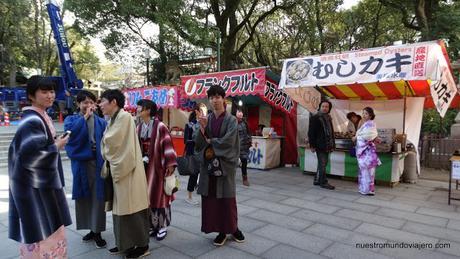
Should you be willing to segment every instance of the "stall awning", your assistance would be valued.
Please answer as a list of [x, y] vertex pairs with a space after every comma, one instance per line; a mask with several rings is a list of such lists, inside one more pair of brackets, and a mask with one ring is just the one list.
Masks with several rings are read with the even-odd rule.
[[301, 58], [288, 59], [284, 61], [283, 70], [279, 87], [287, 90], [308, 87], [315, 87], [329, 97], [340, 99], [359, 99], [363, 100], [398, 99], [408, 96], [426, 97], [425, 107], [429, 108], [436, 107], [442, 116], [449, 107], [460, 105], [456, 86], [451, 73], [450, 65], [446, 50], [442, 41], [437, 41], [369, 49]]
[[256, 68], [236, 70], [194, 75], [181, 76], [181, 98], [196, 99], [200, 99], [207, 98], [206, 92], [212, 84], [218, 84], [223, 87], [226, 92], [227, 96], [257, 96], [274, 108], [282, 111], [290, 115], [294, 107], [294, 102], [290, 96], [282, 90], [278, 88], [278, 83], [279, 79], [265, 67]]

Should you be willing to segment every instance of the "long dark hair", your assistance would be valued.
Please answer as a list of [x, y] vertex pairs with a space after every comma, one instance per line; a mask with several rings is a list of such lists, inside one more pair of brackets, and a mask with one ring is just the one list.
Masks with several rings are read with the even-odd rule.
[[374, 110], [370, 107], [365, 107], [363, 110], [367, 112], [369, 115], [371, 120], [374, 120], [375, 116]]

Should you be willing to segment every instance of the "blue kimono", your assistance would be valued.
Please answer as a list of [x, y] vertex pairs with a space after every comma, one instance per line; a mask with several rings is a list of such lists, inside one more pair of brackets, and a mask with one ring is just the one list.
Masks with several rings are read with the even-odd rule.
[[29, 244], [45, 240], [63, 225], [67, 226], [72, 223], [65, 195], [63, 171], [59, 151], [55, 143], [50, 130], [39, 113], [27, 109], [9, 148], [8, 158], [9, 184], [9, 238], [19, 242]]
[[89, 160], [96, 160], [96, 170], [97, 174], [96, 187], [96, 192], [98, 200], [104, 201], [104, 180], [100, 175], [104, 161], [101, 154], [100, 144], [107, 124], [107, 122], [94, 114], [94, 142], [92, 145], [85, 119], [81, 114], [66, 117], [64, 124], [64, 129], [72, 132], [68, 142], [65, 148], [71, 161], [73, 180], [72, 199], [86, 198], [90, 196], [89, 185], [85, 168], [85, 162]]

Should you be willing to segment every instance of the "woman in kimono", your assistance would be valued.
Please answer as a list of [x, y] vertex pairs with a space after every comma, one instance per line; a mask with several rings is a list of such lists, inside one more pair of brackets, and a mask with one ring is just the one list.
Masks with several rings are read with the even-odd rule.
[[353, 137], [353, 141], [356, 141], [356, 153], [359, 169], [358, 181], [359, 187], [359, 192], [364, 195], [375, 195], [374, 183], [376, 167], [380, 165], [381, 163], [377, 155], [375, 143], [378, 139], [377, 127], [374, 121], [375, 115], [373, 109], [369, 107], [363, 109], [362, 117], [363, 123], [356, 133], [356, 137]]
[[22, 243], [20, 247], [20, 258], [67, 258], [67, 243], [65, 235], [65, 226], [71, 225], [71, 219], [64, 191], [64, 181], [62, 165], [59, 150], [63, 149], [68, 140], [68, 136], [62, 136], [56, 137], [56, 131], [50, 117], [46, 114], [45, 110], [54, 104], [56, 85], [52, 80], [37, 76], [33, 76], [28, 82], [26, 92], [31, 105], [23, 109], [23, 117], [10, 146], [8, 154], [9, 190], [9, 238]]
[[201, 129], [195, 133], [195, 150], [200, 153], [200, 157], [204, 160], [206, 150], [209, 151], [211, 146], [213, 152], [218, 159], [221, 169], [217, 174], [218, 176], [214, 174], [208, 174], [208, 166], [212, 168], [212, 165], [204, 161], [201, 164], [198, 192], [202, 197], [202, 224], [201, 231], [205, 233], [215, 232], [219, 233], [214, 240], [214, 245], [219, 246], [223, 246], [227, 238], [227, 234], [231, 234], [233, 238], [236, 242], [244, 242], [245, 238], [243, 234], [238, 228], [238, 220], [236, 200], [236, 192], [235, 179], [236, 169], [238, 165], [239, 151], [239, 140], [237, 123], [237, 119], [229, 113], [225, 111], [225, 91], [220, 85], [212, 85], [207, 92], [208, 99], [212, 107], [213, 112], [207, 116], [201, 116], [198, 120]]
[[[112, 208], [114, 235], [115, 237], [116, 247], [108, 250], [112, 254], [117, 254], [124, 253], [127, 258], [138, 258], [150, 254], [149, 249], [149, 215], [147, 185], [141, 150], [136, 132], [136, 128], [133, 117], [127, 112], [122, 109], [125, 102], [125, 97], [121, 91], [117, 90], [106, 90], [101, 96], [101, 108], [104, 114], [110, 117], [106, 130], [102, 139], [101, 145], [102, 155], [106, 162], [102, 170], [102, 176], [108, 179], [112, 178], [113, 192]], [[107, 209], [110, 209], [110, 203], [106, 203]]]
[[247, 122], [245, 121], [243, 115], [244, 117], [243, 109], [239, 106], [236, 113], [236, 117], [238, 121], [238, 132], [240, 140], [240, 155], [239, 157], [241, 162], [241, 166], [243, 185], [248, 186], [250, 186], [247, 175], [247, 170], [248, 158], [249, 150], [252, 144], [252, 139]]
[[157, 112], [157, 106], [153, 101], [145, 99], [140, 102], [141, 111], [139, 115], [140, 119], [140, 123], [137, 130], [141, 144], [144, 164], [146, 162], [146, 175], [148, 186], [149, 204], [151, 212], [150, 216], [152, 229], [149, 236], [155, 236], [158, 241], [163, 240], [167, 234], [167, 228], [170, 224], [171, 220], [171, 203], [175, 198], [174, 194], [167, 196], [164, 190], [164, 181], [165, 177], [172, 175], [177, 165], [176, 158], [176, 153], [173, 147], [172, 140], [168, 129], [165, 124], [155, 117]]
[[82, 90], [77, 95], [76, 99], [79, 110], [79, 114], [67, 116], [64, 122], [64, 130], [72, 132], [66, 147], [67, 154], [71, 161], [71, 165], [73, 177], [72, 199], [75, 199], [76, 223], [76, 230], [87, 229], [91, 231], [81, 239], [85, 242], [94, 241], [97, 248], [102, 248], [106, 246], [106, 242], [101, 236], [101, 232], [106, 230], [106, 214], [104, 208], [104, 180], [100, 174], [104, 162], [101, 153], [100, 145], [103, 134], [107, 124], [105, 120], [96, 115], [96, 109], [95, 105], [96, 99], [95, 95], [88, 91]]

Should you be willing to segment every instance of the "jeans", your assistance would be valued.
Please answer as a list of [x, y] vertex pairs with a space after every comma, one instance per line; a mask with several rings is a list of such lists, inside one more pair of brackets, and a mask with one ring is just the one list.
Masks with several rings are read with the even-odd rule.
[[327, 183], [326, 172], [326, 167], [328, 162], [329, 156], [329, 152], [319, 151], [317, 149], [316, 153], [318, 162], [317, 171], [317, 173], [315, 177], [315, 182], [316, 180], [319, 184], [320, 185], [326, 184]]
[[194, 192], [195, 188], [197, 185], [198, 178], [200, 170], [200, 164], [198, 160], [198, 159], [195, 158], [193, 161], [194, 161], [193, 165], [194, 169], [194, 174], [189, 176], [189, 178], [187, 186], [187, 191], [190, 192]]
[[248, 162], [247, 158], [240, 158], [241, 162], [241, 168], [242, 174], [243, 176], [247, 176], [247, 166]]

